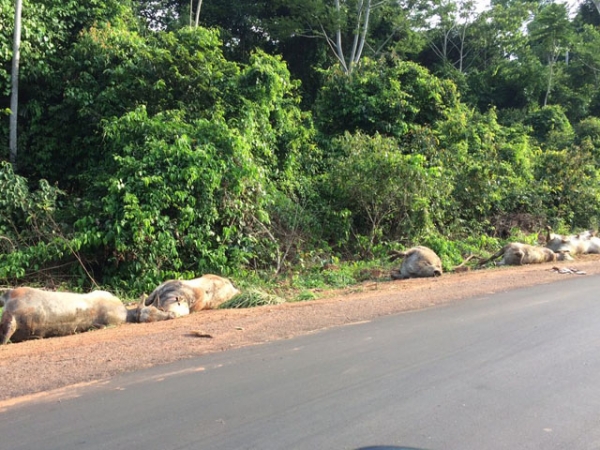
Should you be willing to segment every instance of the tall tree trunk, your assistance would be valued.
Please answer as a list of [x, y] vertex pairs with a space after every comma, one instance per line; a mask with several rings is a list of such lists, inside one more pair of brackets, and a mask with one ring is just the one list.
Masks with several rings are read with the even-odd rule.
[[554, 73], [554, 60], [553, 58], [549, 58], [549, 73], [547, 83], [547, 87], [544, 99], [543, 105], [545, 108], [548, 104], [549, 99], [552, 88], [553, 79]]
[[365, 8], [364, 17], [364, 21], [360, 38], [360, 43], [359, 47], [358, 52], [354, 57], [354, 63], [358, 63], [362, 55], [367, 36], [369, 26], [371, 7], [371, 0], [368, 0]]
[[195, 19], [195, 27], [197, 28], [199, 25], [199, 20], [202, 3], [202, 0], [198, 0], [198, 2]]
[[9, 146], [10, 150], [10, 162], [16, 169], [17, 161], [17, 125], [18, 103], [18, 91], [19, 69], [21, 30], [21, 22], [22, 0], [16, 0], [15, 5], [14, 33], [13, 48], [12, 70], [11, 73], [11, 103], [10, 108], [11, 112], [10, 119], [10, 142]]
[[[352, 73], [354, 67], [360, 60], [368, 33], [370, 20], [370, 15], [372, 7], [371, 0], [361, 0], [357, 5], [357, 17], [354, 32], [354, 37], [352, 47], [347, 61], [346, 56], [344, 52], [342, 38], [342, 31], [339, 24], [336, 30], [335, 37], [335, 41], [328, 36], [324, 29], [322, 29], [324, 35], [327, 40], [330, 47], [343, 68], [345, 73], [349, 75]], [[342, 15], [340, 0], [335, 0], [335, 7], [338, 17]]]

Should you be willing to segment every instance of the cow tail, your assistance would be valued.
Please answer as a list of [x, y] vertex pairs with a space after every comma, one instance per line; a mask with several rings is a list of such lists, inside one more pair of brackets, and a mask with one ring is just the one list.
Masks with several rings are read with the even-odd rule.
[[478, 266], [481, 266], [502, 256], [505, 252], [508, 246], [504, 246], [497, 252], [488, 258], [479, 261]]

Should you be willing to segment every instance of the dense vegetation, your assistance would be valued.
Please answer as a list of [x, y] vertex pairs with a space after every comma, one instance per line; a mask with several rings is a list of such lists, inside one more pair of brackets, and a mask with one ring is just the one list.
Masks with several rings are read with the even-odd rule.
[[520, 229], [522, 239], [548, 225], [562, 231], [599, 226], [600, 205], [600, 14], [592, 0], [573, 6], [551, 1], [497, 0], [480, 12], [470, 0], [405, 1], [333, 0], [204, 1], [196, 23], [197, 5], [181, 0], [24, 0], [18, 116], [18, 158], [9, 164], [9, 112], [14, 0], [0, 0], [0, 284], [63, 283], [82, 290], [98, 284], [137, 295], [168, 278], [197, 276], [209, 272], [242, 278], [284, 276], [293, 281], [298, 273], [320, 272], [318, 283], [343, 284], [360, 271], [331, 271], [332, 265], [351, 267], [355, 260], [376, 267], [390, 249], [415, 244], [429, 245], [441, 255], [447, 268], [459, 263], [467, 253], [482, 251]]

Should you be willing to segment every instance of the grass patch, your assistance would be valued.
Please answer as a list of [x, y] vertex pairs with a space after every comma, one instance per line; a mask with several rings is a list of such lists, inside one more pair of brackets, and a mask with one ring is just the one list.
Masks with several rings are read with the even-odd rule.
[[313, 292], [308, 290], [304, 290], [299, 293], [292, 301], [300, 302], [305, 301], [309, 301], [314, 300], [318, 298], [317, 294]]
[[250, 289], [245, 291], [220, 305], [219, 308], [222, 309], [248, 308], [260, 306], [281, 304], [285, 302], [284, 298], [256, 289]]

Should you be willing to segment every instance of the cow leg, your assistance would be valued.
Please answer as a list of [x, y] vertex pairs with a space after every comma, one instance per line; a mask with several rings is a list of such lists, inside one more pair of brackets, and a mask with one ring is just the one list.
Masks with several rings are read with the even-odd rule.
[[4, 345], [8, 343], [13, 334], [17, 331], [17, 321], [11, 313], [5, 311], [3, 314], [1, 323], [0, 324], [0, 345]]
[[518, 258], [518, 265], [523, 265], [523, 260], [525, 256], [525, 253], [520, 251], [516, 252], [515, 251], [515, 256], [519, 257]]
[[402, 274], [400, 270], [392, 270], [390, 274], [391, 279], [394, 280], [400, 280], [407, 279], [408, 277]]
[[139, 323], [152, 322], [174, 319], [177, 316], [172, 312], [168, 312], [162, 311], [157, 308], [153, 306], [147, 306], [138, 308], [137, 315], [137, 319]]

